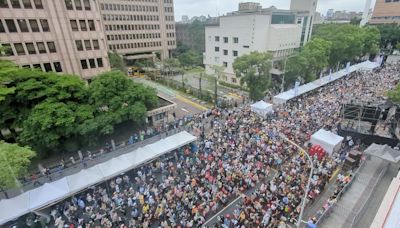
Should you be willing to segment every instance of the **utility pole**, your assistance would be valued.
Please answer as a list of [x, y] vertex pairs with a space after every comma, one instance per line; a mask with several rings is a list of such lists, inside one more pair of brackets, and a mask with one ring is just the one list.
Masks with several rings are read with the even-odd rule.
[[199, 82], [199, 97], [201, 100], [202, 96], [202, 84], [201, 86], [202, 80], [202, 73], [200, 73]]
[[214, 97], [215, 101], [215, 107], [218, 107], [218, 78], [216, 75], [215, 80], [215, 99]]

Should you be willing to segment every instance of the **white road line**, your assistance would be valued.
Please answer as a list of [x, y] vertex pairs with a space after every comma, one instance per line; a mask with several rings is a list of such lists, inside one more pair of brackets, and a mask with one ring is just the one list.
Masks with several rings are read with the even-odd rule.
[[183, 108], [180, 109], [184, 111], [188, 113], [189, 113], [189, 111]]
[[237, 202], [239, 200], [245, 195], [243, 194], [237, 198], [229, 204], [224, 208], [221, 210], [211, 218], [207, 221], [204, 223], [204, 227], [206, 225], [219, 215], [233, 204]]

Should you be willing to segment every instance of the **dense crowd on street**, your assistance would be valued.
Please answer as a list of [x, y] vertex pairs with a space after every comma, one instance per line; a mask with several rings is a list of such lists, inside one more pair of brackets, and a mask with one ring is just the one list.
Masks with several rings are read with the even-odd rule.
[[[356, 72], [344, 79], [336, 81], [318, 90], [300, 97], [276, 109], [274, 113], [266, 118], [261, 117], [251, 111], [248, 106], [231, 109], [216, 109], [194, 116], [186, 126], [200, 138], [196, 144], [186, 146], [107, 182], [91, 188], [51, 207], [52, 224], [57, 227], [200, 227], [233, 200], [242, 196], [240, 202], [232, 213], [219, 215], [211, 227], [279, 227], [297, 221], [310, 170], [310, 164], [304, 154], [280, 136], [280, 132], [289, 139], [305, 148], [309, 148], [308, 142], [311, 135], [321, 128], [335, 132], [340, 119], [341, 103], [357, 99], [363, 101], [373, 101], [385, 99], [385, 92], [395, 86], [399, 78], [400, 66], [389, 66], [374, 72]], [[333, 173], [340, 165], [349, 146], [343, 143], [341, 151], [319, 159], [313, 156], [314, 170], [307, 202], [310, 203], [323, 192]]]

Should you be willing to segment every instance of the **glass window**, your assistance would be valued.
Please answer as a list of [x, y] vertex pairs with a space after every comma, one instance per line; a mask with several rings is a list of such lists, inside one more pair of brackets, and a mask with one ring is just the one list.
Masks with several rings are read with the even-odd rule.
[[36, 50], [33, 43], [26, 43], [26, 47], [28, 51], [29, 54], [36, 54]]
[[22, 43], [16, 43], [15, 42], [14, 47], [18, 55], [26, 55], [26, 53], [24, 47]]
[[99, 68], [104, 66], [103, 63], [102, 58], [97, 58], [97, 64]]
[[56, 47], [54, 42], [47, 42], [47, 45], [50, 53], [56, 53]]
[[84, 20], [79, 20], [80, 27], [81, 31], [87, 31], [86, 21]]
[[4, 55], [7, 56], [13, 56], [14, 54], [14, 53], [10, 44], [1, 44], [2, 48], [3, 46], [4, 51]]
[[83, 0], [83, 2], [85, 10], [91, 10], [90, 3], [90, 1], [88, 0]]
[[238, 42], [239, 44], [239, 38], [238, 37], [234, 37], [233, 40], [233, 42], [237, 44]]
[[99, 42], [100, 41], [96, 40], [91, 41], [93, 42], [93, 47], [95, 50], [99, 50], [100, 49], [99, 46]]
[[89, 59], [90, 68], [96, 68], [95, 61], [95, 59]]
[[0, 0], [0, 8], [9, 8], [7, 0]]
[[44, 68], [46, 72], [48, 72], [52, 71], [51, 64], [49, 63], [44, 63], [43, 66], [44, 64]]
[[224, 43], [228, 43], [228, 37], [224, 37], [223, 40], [224, 38]]
[[215, 41], [218, 42], [220, 41], [220, 37], [219, 36], [215, 36]]
[[42, 54], [47, 52], [45, 47], [44, 42], [38, 42], [36, 43], [39, 53]]
[[5, 28], [2, 21], [0, 19], [0, 33], [5, 33]]
[[42, 68], [40, 64], [33, 64], [33, 68], [42, 70]]
[[95, 25], [93, 20], [88, 20], [88, 23], [90, 31], [95, 31]]
[[22, 0], [22, 2], [24, 6], [25, 9], [32, 9], [32, 7], [31, 0]]
[[219, 47], [215, 47], [215, 52], [219, 52], [220, 48]]
[[29, 22], [32, 32], [40, 32], [40, 30], [36, 19], [30, 19]]
[[76, 20], [70, 20], [71, 27], [72, 31], [78, 31], [78, 27], [77, 22]]
[[43, 7], [42, 0], [34, 0], [34, 2], [36, 9], [43, 9]]
[[238, 56], [238, 51], [233, 51], [233, 56], [236, 57]]
[[226, 55], [228, 55], [228, 50], [223, 50], [223, 54]]
[[21, 6], [19, 0], [12, 0], [10, 1], [13, 8], [21, 8]]
[[40, 22], [42, 27], [42, 31], [45, 32], [49, 32], [50, 30], [49, 25], [47, 19], [40, 19]]
[[226, 67], [228, 66], [228, 63], [227, 62], [223, 62], [223, 66]]
[[65, 3], [67, 10], [73, 10], [73, 7], [72, 0], [65, 0]]
[[83, 51], [83, 45], [81, 40], [76, 40], [75, 43], [78, 51]]
[[84, 59], [82, 60], [81, 61], [81, 65], [82, 69], [88, 69], [87, 61], [88, 60]]
[[74, 1], [75, 3], [75, 9], [78, 10], [82, 10], [82, 7], [81, 0], [76, 0]]
[[60, 62], [54, 62], [53, 65], [56, 72], [62, 72], [62, 68]]
[[21, 32], [29, 32], [28, 26], [26, 20], [24, 19], [18, 19], [17, 21]]
[[90, 40], [84, 40], [85, 48], [87, 50], [92, 50], [91, 44]]
[[9, 32], [17, 32], [17, 30], [16, 26], [14, 22], [14, 20], [10, 19], [6, 19], [5, 21]]

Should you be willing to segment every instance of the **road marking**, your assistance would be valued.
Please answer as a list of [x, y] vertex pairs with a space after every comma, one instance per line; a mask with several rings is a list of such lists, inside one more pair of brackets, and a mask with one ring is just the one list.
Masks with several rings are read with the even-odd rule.
[[242, 198], [244, 198], [242, 197], [246, 195], [243, 194], [241, 195], [225, 207], [216, 214], [214, 216], [204, 223], [204, 226], [208, 224], [210, 222], [215, 218], [218, 216], [233, 204], [235, 203]]
[[176, 95], [176, 98], [181, 101], [186, 103], [202, 111], [205, 111], [209, 109], [205, 107], [190, 100], [180, 95]]
[[189, 111], [183, 108], [180, 109], [183, 110], [185, 112], [189, 113]]
[[333, 179], [338, 173], [340, 171], [338, 167], [333, 173], [330, 179], [329, 180], [330, 183]]

